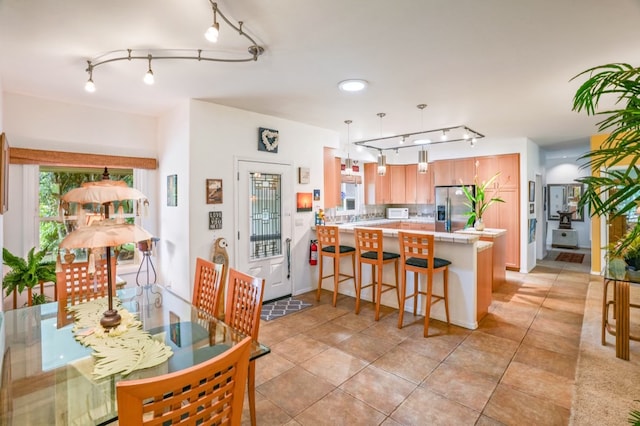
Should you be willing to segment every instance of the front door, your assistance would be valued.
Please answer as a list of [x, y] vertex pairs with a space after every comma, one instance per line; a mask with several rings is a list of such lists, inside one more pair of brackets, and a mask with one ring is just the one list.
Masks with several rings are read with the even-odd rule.
[[291, 240], [293, 197], [291, 165], [238, 160], [238, 180], [237, 203], [238, 209], [236, 263], [239, 270], [253, 276], [264, 278], [266, 282], [263, 300], [268, 301], [292, 294], [292, 286], [289, 244]]

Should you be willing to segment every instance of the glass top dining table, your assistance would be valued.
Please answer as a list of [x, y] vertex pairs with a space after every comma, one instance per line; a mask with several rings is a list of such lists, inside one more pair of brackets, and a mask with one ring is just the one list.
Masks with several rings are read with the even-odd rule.
[[[54, 302], [0, 313], [0, 355], [2, 360], [0, 382], [0, 424], [29, 425], [92, 425], [107, 424], [117, 419], [116, 383], [121, 380], [152, 377], [184, 369], [216, 356], [240, 342], [245, 336], [224, 323], [197, 309], [190, 303], [163, 286], [156, 284], [119, 290], [117, 296], [125, 310], [136, 314], [144, 329], [171, 348], [173, 355], [166, 361], [155, 367], [134, 371], [126, 377], [116, 374], [96, 381], [92, 376], [93, 362], [92, 349], [77, 342], [72, 334], [73, 320]], [[271, 352], [269, 347], [252, 341], [251, 360]]]

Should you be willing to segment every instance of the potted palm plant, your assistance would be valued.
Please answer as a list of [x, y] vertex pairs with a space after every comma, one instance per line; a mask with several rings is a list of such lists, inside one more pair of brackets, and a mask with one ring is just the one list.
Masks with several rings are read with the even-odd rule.
[[[56, 282], [55, 261], [44, 260], [48, 250], [45, 248], [36, 252], [34, 246], [28, 253], [25, 259], [11, 253], [5, 248], [3, 248], [3, 263], [12, 269], [4, 275], [2, 284], [6, 297], [16, 291], [20, 295], [26, 288], [31, 289], [42, 282]], [[44, 294], [33, 294], [29, 304], [38, 304], [45, 303], [47, 300]]]
[[[605, 117], [597, 123], [598, 131], [609, 134], [600, 147], [585, 154], [580, 158], [587, 161], [582, 167], [589, 167], [593, 171], [592, 176], [576, 179], [587, 187], [579, 202], [579, 209], [588, 204], [591, 217], [596, 216], [613, 218], [625, 216], [634, 212], [640, 212], [640, 168], [636, 165], [640, 159], [640, 69], [624, 63], [600, 65], [577, 75], [574, 79], [587, 77], [574, 96], [573, 110], [579, 112], [583, 111], [590, 115], [601, 115]], [[616, 242], [608, 246], [608, 259], [624, 259], [634, 267], [640, 266], [635, 264], [636, 256], [631, 249], [640, 247], [640, 221], [636, 221], [635, 225], [630, 229]], [[599, 111], [599, 102], [603, 98], [614, 101], [613, 107]]]
[[492, 197], [487, 199], [487, 190], [493, 183], [500, 173], [498, 172], [488, 180], [486, 182], [478, 183], [477, 180], [477, 174], [475, 180], [475, 195], [469, 187], [463, 185], [462, 189], [468, 201], [464, 204], [469, 207], [469, 211], [464, 214], [468, 216], [467, 227], [473, 226], [476, 230], [480, 231], [484, 230], [485, 226], [483, 220], [483, 216], [487, 208], [494, 203], [499, 202], [505, 203], [500, 197]]

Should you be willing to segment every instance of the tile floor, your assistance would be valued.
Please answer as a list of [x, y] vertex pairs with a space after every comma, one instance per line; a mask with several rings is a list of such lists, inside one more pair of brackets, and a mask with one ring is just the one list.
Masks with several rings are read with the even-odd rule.
[[[543, 260], [529, 275], [508, 271], [507, 282], [494, 294], [490, 312], [473, 331], [433, 320], [430, 325], [430, 338], [422, 338], [423, 318], [405, 314], [405, 328], [397, 329], [397, 309], [384, 309], [378, 322], [374, 321], [373, 304], [366, 303], [358, 316], [354, 314], [355, 299], [340, 295], [336, 308], [331, 306], [331, 293], [324, 290], [320, 302], [315, 302], [315, 291], [297, 296], [315, 305], [298, 313], [261, 324], [260, 338], [273, 352], [257, 360], [256, 391], [258, 425], [492, 425], [507, 424], [567, 425], [569, 420], [585, 299], [589, 279], [600, 279], [589, 275], [590, 260], [588, 254], [582, 264]], [[246, 404], [242, 424], [249, 424], [248, 408]]]

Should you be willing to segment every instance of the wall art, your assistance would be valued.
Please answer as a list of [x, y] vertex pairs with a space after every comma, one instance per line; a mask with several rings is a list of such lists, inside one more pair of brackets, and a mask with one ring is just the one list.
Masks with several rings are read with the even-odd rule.
[[221, 204], [223, 201], [223, 194], [222, 179], [206, 179], [206, 204]]
[[308, 212], [312, 211], [312, 193], [305, 193], [299, 192], [301, 193], [297, 193], [297, 212]]
[[167, 175], [167, 206], [177, 206], [178, 197], [177, 180], [177, 175], [176, 174], [172, 175]]
[[279, 136], [279, 132], [277, 130], [259, 127], [258, 150], [273, 153], [278, 153]]
[[209, 229], [211, 230], [222, 229], [222, 211], [211, 211], [213, 212], [209, 212]]

